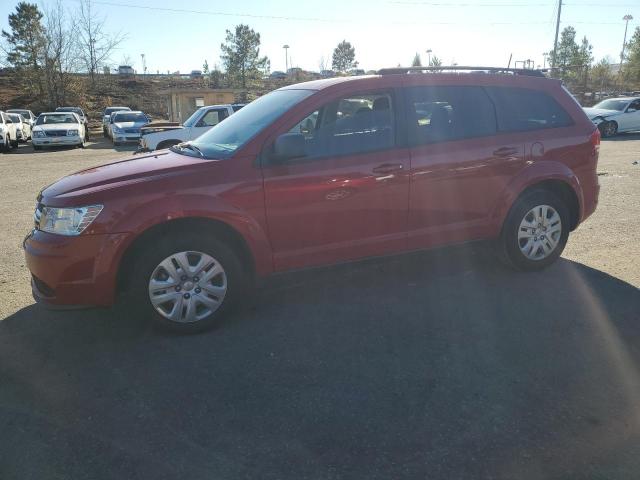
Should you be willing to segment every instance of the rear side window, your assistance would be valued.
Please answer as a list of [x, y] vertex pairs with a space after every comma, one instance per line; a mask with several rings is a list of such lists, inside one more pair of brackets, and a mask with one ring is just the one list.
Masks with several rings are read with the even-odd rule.
[[470, 86], [453, 86], [449, 87], [431, 86], [423, 87], [410, 87], [406, 89], [406, 95], [408, 116], [409, 140], [411, 146], [494, 135], [496, 131], [496, 121], [494, 108], [489, 98], [482, 88]]
[[496, 107], [499, 132], [517, 132], [551, 128], [557, 128], [570, 126], [574, 123], [571, 117], [557, 102], [553, 97], [542, 91], [520, 88], [487, 87], [486, 90]]

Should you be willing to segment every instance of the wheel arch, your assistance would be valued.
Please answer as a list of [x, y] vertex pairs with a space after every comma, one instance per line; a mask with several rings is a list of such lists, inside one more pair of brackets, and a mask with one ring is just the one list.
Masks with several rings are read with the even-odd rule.
[[160, 149], [167, 148], [171, 146], [176, 145], [182, 142], [182, 140], [176, 139], [165, 139], [167, 140], [162, 140], [157, 144], [155, 149]]
[[509, 212], [518, 198], [532, 190], [539, 189], [550, 191], [562, 199], [569, 209], [571, 217], [570, 230], [574, 230], [580, 222], [583, 202], [582, 189], [578, 177], [563, 163], [551, 161], [543, 161], [535, 163], [526, 169], [512, 181], [504, 191], [493, 212], [493, 217], [499, 229], [502, 229], [503, 224]]
[[212, 236], [224, 242], [238, 254], [245, 273], [251, 276], [255, 275], [256, 269], [256, 259], [253, 251], [242, 234], [230, 224], [220, 220], [206, 217], [181, 217], [152, 225], [140, 233], [125, 249], [119, 260], [116, 275], [116, 284], [117, 292], [121, 293], [127, 290], [129, 280], [135, 264], [135, 259], [143, 250], [149, 242], [156, 238], [186, 231], [194, 231]]

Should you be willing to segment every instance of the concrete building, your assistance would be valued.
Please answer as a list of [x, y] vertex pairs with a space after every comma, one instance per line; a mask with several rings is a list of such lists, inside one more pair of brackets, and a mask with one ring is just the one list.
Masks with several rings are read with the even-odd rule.
[[222, 104], [231, 104], [235, 102], [236, 95], [238, 91], [231, 89], [184, 89], [176, 88], [161, 92], [166, 96], [168, 109], [167, 109], [169, 121], [182, 123], [198, 108], [204, 106]]

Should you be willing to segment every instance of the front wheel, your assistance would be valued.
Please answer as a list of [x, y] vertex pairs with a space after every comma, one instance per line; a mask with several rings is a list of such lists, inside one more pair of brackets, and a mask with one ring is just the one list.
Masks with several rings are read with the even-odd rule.
[[195, 333], [211, 329], [228, 312], [243, 291], [243, 278], [241, 262], [235, 252], [225, 244], [209, 237], [191, 234], [169, 236], [149, 246], [138, 259], [135, 265], [129, 294], [138, 311], [153, 321], [159, 327], [181, 333]]
[[546, 267], [556, 261], [563, 251], [568, 239], [570, 226], [568, 209], [564, 202], [551, 192], [544, 190], [533, 190], [520, 197], [512, 207], [504, 223], [499, 245], [501, 256], [511, 266], [520, 270], [538, 270]]
[[618, 130], [618, 124], [614, 121], [604, 121], [599, 127], [603, 138], [604, 137], [612, 137], [616, 135]]

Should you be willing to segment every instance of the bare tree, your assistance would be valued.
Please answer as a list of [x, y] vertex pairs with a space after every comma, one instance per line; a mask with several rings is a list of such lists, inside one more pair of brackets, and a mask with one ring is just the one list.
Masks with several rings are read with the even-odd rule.
[[318, 64], [320, 73], [321, 72], [329, 69], [326, 67], [328, 66], [326, 58], [323, 56], [321, 56]]
[[92, 0], [80, 0], [80, 9], [78, 19], [79, 42], [81, 47], [80, 56], [90, 76], [92, 84], [95, 83], [95, 76], [105, 62], [107, 62], [113, 52], [124, 39], [124, 35], [120, 33], [112, 35], [106, 32], [105, 27], [105, 18], [98, 15], [93, 9]]
[[65, 11], [60, 0], [47, 9], [44, 16], [45, 46], [43, 50], [43, 59], [44, 79], [49, 106], [54, 107], [65, 104], [72, 84], [72, 73], [78, 71], [80, 64], [78, 60], [77, 26], [71, 17]]

